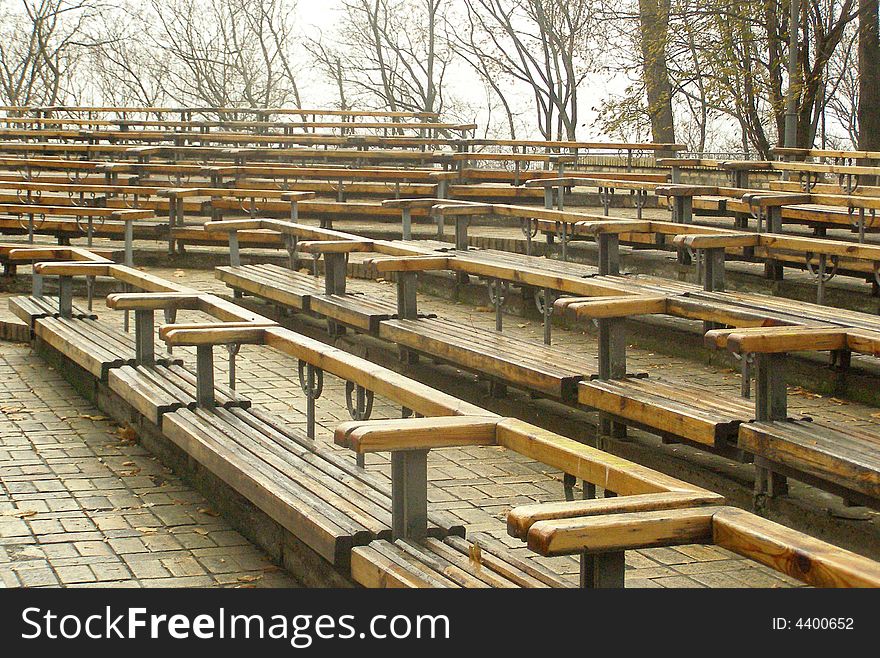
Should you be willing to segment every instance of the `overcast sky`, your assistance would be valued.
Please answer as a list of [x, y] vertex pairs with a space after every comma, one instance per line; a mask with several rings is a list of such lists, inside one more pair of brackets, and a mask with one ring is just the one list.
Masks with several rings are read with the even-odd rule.
[[[579, 117], [578, 138], [585, 141], [607, 137], [592, 126], [597, 114], [592, 110], [611, 92], [622, 93], [626, 80], [610, 80], [605, 76], [596, 75], [586, 80], [579, 88]], [[296, 10], [297, 23], [305, 33], [315, 37], [318, 31], [327, 34], [332, 32], [341, 4], [341, 0], [299, 0]], [[471, 72], [462, 68], [456, 75], [448, 77], [446, 84], [450, 91], [477, 107], [485, 106], [483, 87]], [[524, 89], [514, 98], [518, 111], [523, 113], [528, 131], [519, 137], [538, 137], [537, 129], [532, 127], [534, 114], [531, 95]], [[327, 103], [333, 100], [334, 90], [314, 79], [306, 79], [308, 89], [304, 90], [306, 96], [315, 103]], [[482, 113], [475, 118], [482, 129], [488, 118]]]

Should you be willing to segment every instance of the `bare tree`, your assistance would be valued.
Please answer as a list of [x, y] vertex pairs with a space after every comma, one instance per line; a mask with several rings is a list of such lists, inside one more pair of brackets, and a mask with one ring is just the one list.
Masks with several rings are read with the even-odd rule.
[[306, 47], [318, 67], [337, 87], [341, 103], [348, 105], [347, 97], [366, 107], [374, 107], [397, 111], [440, 113], [447, 109], [444, 83], [447, 70], [453, 55], [440, 35], [446, 20], [447, 0], [343, 0], [335, 32], [306, 42]]
[[[538, 128], [545, 139], [575, 139], [578, 126], [578, 87], [591, 69], [592, 59], [589, 44], [593, 25], [592, 0], [464, 0], [469, 26], [456, 42], [456, 49], [463, 54], [477, 73], [498, 90], [501, 76], [505, 83], [525, 86], [533, 99]], [[500, 94], [504, 104], [509, 105], [504, 94]]]
[[301, 104], [295, 69], [291, 61], [289, 51], [293, 48], [292, 29], [288, 17], [288, 7], [280, 0], [151, 0], [153, 28], [143, 31], [151, 40], [150, 49], [168, 60], [160, 79], [164, 94], [179, 103], [221, 107], [265, 107]]
[[1, 7], [5, 18], [0, 25], [0, 97], [6, 105], [55, 105], [65, 99], [78, 62], [89, 48], [95, 46], [95, 40], [87, 32], [88, 24], [98, 18], [102, 6], [95, 0], [21, 0], [17, 2], [6, 0]]

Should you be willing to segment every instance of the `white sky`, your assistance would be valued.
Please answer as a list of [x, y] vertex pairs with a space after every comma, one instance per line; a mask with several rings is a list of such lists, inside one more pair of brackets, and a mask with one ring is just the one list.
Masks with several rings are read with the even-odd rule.
[[[579, 88], [579, 117], [578, 138], [585, 141], [608, 138], [592, 126], [597, 114], [591, 109], [598, 105], [609, 92], [621, 94], [625, 87], [625, 80], [610, 80], [605, 76], [595, 75], [587, 79]], [[296, 23], [304, 33], [313, 35], [317, 32], [332, 33], [337, 11], [341, 4], [341, 0], [299, 0], [295, 13]], [[485, 105], [483, 87], [469, 70], [462, 70], [460, 75], [448, 76], [446, 85], [450, 92], [476, 106]], [[537, 137], [537, 128], [532, 128], [534, 113], [531, 96], [525, 89], [512, 99], [518, 112], [522, 112], [526, 131], [518, 137]], [[333, 90], [306, 76], [303, 87], [304, 96], [316, 103], [329, 101]], [[486, 116], [477, 116], [476, 121], [482, 129], [486, 122]]]

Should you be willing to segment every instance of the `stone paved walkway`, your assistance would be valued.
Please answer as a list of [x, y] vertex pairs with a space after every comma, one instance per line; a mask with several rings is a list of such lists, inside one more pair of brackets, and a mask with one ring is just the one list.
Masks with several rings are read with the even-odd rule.
[[[524, 558], [538, 560], [575, 584], [579, 565], [574, 558], [540, 558], [506, 534], [505, 521], [509, 508], [519, 505], [563, 499], [562, 474], [549, 467], [497, 446], [431, 451], [429, 459], [429, 501], [433, 509], [446, 510], [461, 519], [471, 532], [487, 532]], [[635, 587], [784, 587], [800, 583], [716, 547], [688, 546], [627, 552], [627, 586]], [[237, 358], [238, 390], [255, 403], [285, 419], [289, 425], [305, 431], [305, 399], [297, 381], [297, 361], [268, 348], [248, 345]], [[338, 423], [349, 420], [344, 397], [344, 381], [326, 375], [323, 395], [317, 402], [317, 440], [332, 445], [332, 433]], [[423, 307], [460, 322], [485, 327], [494, 326], [494, 315], [440, 299], [423, 297]], [[203, 291], [226, 292], [210, 271], [153, 269], [149, 271], [170, 280], [178, 280]], [[377, 297], [394, 297], [393, 285], [353, 279], [352, 290], [361, 290]], [[577, 349], [595, 349], [594, 339], [579, 332], [559, 331], [559, 342]], [[539, 341], [540, 326], [509, 317], [509, 330]], [[367, 469], [390, 478], [390, 465], [386, 454], [367, 454]], [[373, 409], [373, 419], [399, 417], [399, 407], [377, 396]], [[224, 381], [227, 367], [224, 350], [215, 351], [218, 380]], [[99, 302], [94, 309], [107, 321], [121, 323], [121, 314], [111, 313]], [[207, 320], [198, 313], [180, 312], [179, 322]], [[175, 354], [194, 364], [194, 354], [191, 349], [175, 349]], [[715, 378], [714, 385], [735, 388], [738, 384]], [[659, 363], [654, 354], [644, 353], [641, 358]], [[710, 382], [714, 374], [707, 367], [705, 377]], [[337, 447], [344, 454], [354, 460], [352, 452]]]
[[295, 587], [297, 583], [218, 517], [206, 500], [192, 490], [91, 405], [26, 346], [0, 342], [0, 586], [247, 587]]

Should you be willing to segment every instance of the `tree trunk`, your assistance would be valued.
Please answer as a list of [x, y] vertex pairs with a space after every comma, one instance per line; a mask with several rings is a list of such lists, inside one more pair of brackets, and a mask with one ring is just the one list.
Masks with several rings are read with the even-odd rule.
[[669, 79], [666, 57], [670, 4], [670, 0], [639, 0], [639, 13], [644, 76], [653, 141], [657, 143], [674, 143], [675, 139], [672, 106], [672, 91]]
[[878, 37], [878, 0], [859, 0], [859, 42], [858, 53], [859, 75], [859, 103], [858, 112], [859, 134], [859, 149], [864, 150], [880, 150], [880, 37]]

